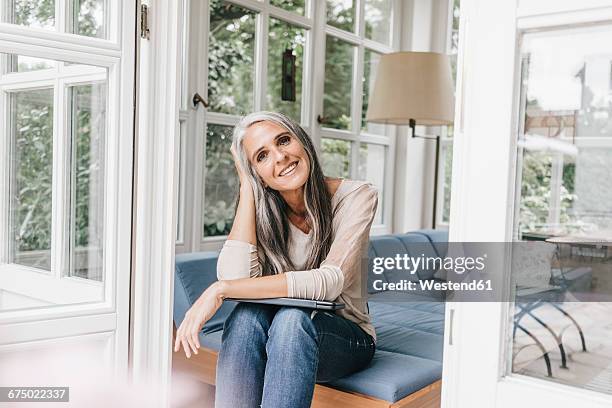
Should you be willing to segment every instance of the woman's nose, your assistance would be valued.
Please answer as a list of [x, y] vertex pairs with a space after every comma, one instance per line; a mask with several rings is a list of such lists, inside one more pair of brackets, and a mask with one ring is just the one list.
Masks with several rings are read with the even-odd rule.
[[274, 152], [274, 156], [277, 163], [281, 163], [281, 162], [285, 161], [285, 160], [287, 156], [286, 152], [280, 149], [275, 149]]

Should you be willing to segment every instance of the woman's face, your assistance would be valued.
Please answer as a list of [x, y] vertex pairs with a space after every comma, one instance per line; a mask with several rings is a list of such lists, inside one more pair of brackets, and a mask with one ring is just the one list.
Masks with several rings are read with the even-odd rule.
[[243, 141], [243, 145], [249, 161], [266, 186], [278, 191], [289, 191], [301, 188], [307, 181], [310, 170], [310, 163], [305, 150], [296, 136], [283, 127], [272, 122], [262, 121], [254, 124], [247, 129]]

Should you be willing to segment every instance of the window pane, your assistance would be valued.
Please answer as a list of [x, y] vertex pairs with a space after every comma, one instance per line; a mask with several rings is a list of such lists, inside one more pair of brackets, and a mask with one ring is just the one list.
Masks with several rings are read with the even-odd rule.
[[362, 113], [361, 124], [362, 130], [371, 133], [384, 135], [386, 128], [384, 124], [370, 123], [366, 122], [366, 117], [370, 95], [370, 91], [374, 86], [378, 64], [382, 55], [368, 49], [365, 49], [364, 56], [364, 75], [362, 79], [363, 85]]
[[206, 155], [205, 159], [206, 169], [204, 195], [204, 226], [203, 237], [212, 236], [226, 235], [230, 232], [234, 216], [235, 202], [238, 195], [239, 183], [230, 149], [231, 145], [233, 128], [228, 126], [209, 124], [207, 128], [206, 139]]
[[365, 34], [366, 38], [385, 44], [390, 45], [391, 41], [392, 13], [392, 8], [393, 0], [365, 0], [365, 11], [364, 15], [365, 23]]
[[383, 224], [384, 194], [384, 190], [386, 154], [387, 146], [368, 143], [360, 143], [358, 175], [358, 179], [371, 182], [379, 191], [377, 210], [374, 219], [374, 224]]
[[[612, 288], [609, 277], [612, 269], [612, 251], [609, 244], [612, 240], [612, 185], [609, 180], [612, 169], [612, 98], [610, 92], [610, 74], [612, 27], [608, 25], [524, 35], [522, 43], [522, 89], [524, 116], [523, 134], [519, 134], [517, 198], [516, 240], [540, 240], [527, 265], [522, 268], [513, 265], [512, 272], [516, 286], [515, 335], [512, 339], [512, 372], [588, 389], [612, 394], [607, 368], [612, 366], [612, 337], [609, 325], [610, 303], [595, 302], [598, 295], [609, 294]], [[546, 327], [529, 316], [522, 317], [521, 310], [527, 308], [544, 323]], [[583, 348], [582, 335], [588, 348]], [[553, 333], [559, 336], [556, 342]]]
[[353, 32], [355, 24], [355, 0], [326, 0], [327, 6], [326, 10], [327, 18], [327, 24], [328, 24], [347, 31]]
[[72, 0], [72, 27], [71, 32], [81, 35], [99, 38], [107, 38], [106, 31], [106, 22], [107, 4], [106, 0]]
[[2, 74], [20, 72], [28, 72], [41, 70], [55, 68], [55, 61], [32, 57], [12, 54], [8, 54], [0, 53], [0, 61], [2, 61], [2, 68], [1, 70]]
[[442, 223], [449, 223], [450, 219], [450, 207], [451, 193], [452, 171], [453, 144], [449, 143], [444, 147], [442, 159], [444, 168], [443, 193]]
[[327, 138], [322, 138], [321, 143], [322, 150], [321, 159], [321, 164], [325, 176], [345, 178], [349, 178], [350, 174], [350, 166], [351, 142], [342, 140]]
[[211, 4], [210, 17], [208, 97], [211, 111], [233, 114], [245, 114], [252, 111], [254, 97], [253, 88], [255, 59], [254, 54], [255, 32], [255, 12], [218, 0], [212, 0]]
[[69, 275], [103, 282], [104, 216], [104, 148], [106, 137], [106, 83], [96, 83], [70, 87], [72, 140], [72, 155], [70, 245], [71, 262]]
[[[300, 122], [301, 117], [302, 95], [301, 89], [302, 85], [303, 61], [303, 54], [305, 42], [305, 30], [295, 27], [276, 19], [270, 18], [269, 35], [268, 77], [267, 108], [270, 110], [281, 112], [286, 114], [298, 122]], [[283, 64], [283, 53], [287, 50], [291, 50], [295, 58], [295, 101], [282, 100]]]
[[[274, 6], [278, 7], [303, 15], [305, 10], [306, 4], [305, 0], [270, 0], [270, 4]], [[318, 1], [314, 0], [312, 1]]]
[[49, 270], [51, 259], [51, 246], [53, 143], [53, 89], [39, 89], [41, 90], [21, 91], [10, 94], [11, 117], [10, 115], [11, 145], [10, 202], [11, 248], [9, 262]]
[[323, 108], [324, 126], [339, 129], [351, 129], [351, 102], [353, 69], [354, 53], [355, 47], [332, 36], [327, 36], [326, 45], [326, 58], [324, 88], [324, 100]]
[[53, 29], [55, 21], [55, 0], [2, 0], [2, 6], [4, 9], [4, 21], [6, 22], [29, 27], [40, 28]]

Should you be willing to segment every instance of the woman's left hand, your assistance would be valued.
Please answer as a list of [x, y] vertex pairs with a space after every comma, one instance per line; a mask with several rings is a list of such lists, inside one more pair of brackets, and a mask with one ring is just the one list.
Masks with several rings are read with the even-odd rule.
[[223, 302], [223, 298], [220, 289], [220, 282], [216, 282], [207, 288], [187, 312], [184, 319], [177, 331], [174, 349], [175, 352], [179, 351], [182, 344], [187, 357], [191, 358], [191, 353], [197, 354], [200, 347], [199, 338], [199, 333], [202, 327], [216, 312], [221, 306]]

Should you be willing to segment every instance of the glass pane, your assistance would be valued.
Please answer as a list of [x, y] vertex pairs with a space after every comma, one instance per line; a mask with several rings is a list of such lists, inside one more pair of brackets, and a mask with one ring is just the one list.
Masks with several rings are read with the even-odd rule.
[[366, 122], [366, 117], [370, 95], [370, 91], [374, 86], [378, 64], [382, 55], [368, 49], [365, 49], [364, 56], [364, 74], [362, 79], [363, 87], [362, 112], [361, 124], [362, 130], [371, 133], [380, 134], [384, 135], [386, 128], [384, 124], [370, 123]]
[[450, 219], [450, 207], [451, 193], [452, 171], [453, 143], [447, 143], [444, 148], [441, 159], [444, 160], [443, 166], [444, 164], [443, 197], [442, 222], [445, 223], [449, 223]]
[[[270, 4], [274, 6], [282, 8], [299, 14], [304, 15], [306, 4], [305, 0], [270, 0]], [[313, 0], [316, 1], [318, 0]]]
[[10, 117], [11, 143], [10, 203], [11, 247], [9, 262], [47, 270], [51, 270], [51, 245], [53, 150], [53, 88], [15, 92], [10, 94], [11, 113]]
[[[273, 18], [271, 18], [269, 28], [268, 62], [267, 101], [267, 109], [284, 113], [298, 122], [301, 120], [303, 59], [306, 31]], [[283, 55], [286, 51], [290, 51], [295, 58], [294, 70], [292, 67], [291, 60], [287, 58], [285, 72], [289, 73], [294, 72], [294, 77], [292, 82], [283, 76]], [[289, 96], [294, 96], [295, 101], [283, 100], [283, 81], [285, 81], [287, 90], [289, 90]], [[296, 91], [291, 93], [292, 88]], [[294, 87], [290, 85], [294, 82]]]
[[212, 236], [226, 235], [230, 232], [234, 217], [235, 205], [238, 194], [239, 183], [230, 149], [231, 145], [233, 128], [228, 126], [209, 124], [206, 133], [206, 154], [205, 159], [206, 167], [204, 193], [204, 218], [203, 237]]
[[41, 70], [54, 68], [56, 65], [55, 61], [44, 59], [14, 54], [0, 53], [0, 74], [5, 75], [5, 74], [37, 71]]
[[218, 0], [211, 1], [210, 20], [208, 98], [210, 111], [242, 115], [252, 111], [254, 96], [253, 90], [255, 58], [254, 54], [256, 13], [244, 8]]
[[391, 44], [392, 12], [392, 8], [393, 0], [365, 0], [365, 11], [364, 15], [365, 23], [365, 34], [366, 38], [389, 45]]
[[327, 138], [322, 138], [321, 143], [321, 164], [325, 176], [345, 178], [349, 178], [350, 172], [351, 142], [342, 140]]
[[323, 126], [338, 129], [351, 129], [351, 104], [352, 84], [354, 55], [355, 47], [332, 36], [327, 36], [326, 44], [325, 77], [324, 83]]
[[36, 28], [54, 29], [55, 20], [55, 0], [3, 0], [1, 5], [4, 9], [2, 15], [6, 17], [2, 21], [14, 24]]
[[327, 7], [326, 10], [328, 24], [347, 31], [353, 32], [355, 24], [355, 0], [326, 0]]
[[106, 0], [73, 0], [71, 3], [73, 9], [72, 12], [72, 32], [80, 35], [99, 38], [107, 38], [106, 33], [106, 22], [107, 4]]
[[517, 197], [516, 240], [539, 240], [527, 265], [513, 266], [512, 273], [516, 286], [514, 334], [511, 339], [512, 351], [511, 372], [611, 394], [610, 368], [612, 364], [612, 331], [609, 323], [612, 303], [597, 300], [612, 290], [610, 275], [612, 268], [612, 186], [608, 181], [612, 172], [612, 102], [610, 78], [612, 26], [593, 26], [588, 28], [572, 29], [525, 35], [522, 42], [524, 131], [519, 136]]
[[103, 282], [104, 216], [104, 166], [106, 131], [106, 83], [96, 83], [70, 87], [72, 140], [72, 171], [70, 239], [71, 262], [69, 275]]
[[358, 179], [371, 182], [379, 190], [378, 205], [373, 224], [383, 224], [384, 194], [385, 168], [386, 166], [386, 146], [382, 145], [367, 143], [360, 143], [358, 174]]

